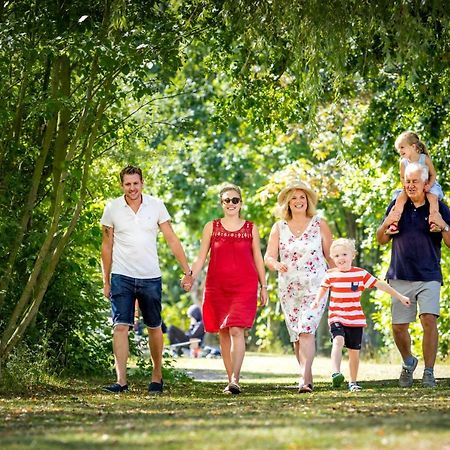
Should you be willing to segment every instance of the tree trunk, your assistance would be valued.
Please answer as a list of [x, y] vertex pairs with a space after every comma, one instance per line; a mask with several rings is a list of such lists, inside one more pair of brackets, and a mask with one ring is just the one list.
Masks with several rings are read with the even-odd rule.
[[[92, 156], [92, 149], [96, 141], [101, 122], [106, 106], [106, 94], [94, 110], [95, 116], [90, 130], [86, 130], [88, 114], [83, 114], [79, 120], [84, 122], [82, 127], [78, 124], [77, 130], [85, 131], [87, 135], [85, 147], [82, 153], [84, 164], [80, 190], [80, 195], [70, 222], [63, 235], [58, 230], [60, 220], [64, 212], [63, 207], [63, 201], [65, 186], [64, 181], [67, 175], [67, 170], [61, 172], [59, 181], [56, 185], [56, 190], [52, 207], [52, 220], [28, 281], [3, 333], [0, 342], [0, 361], [4, 361], [14, 347], [20, 340], [37, 313], [57, 264], [79, 218], [87, 191], [87, 184], [89, 176], [89, 168]], [[67, 158], [73, 157], [74, 150], [66, 154], [64, 164], [67, 168], [72, 161]], [[111, 87], [112, 76], [105, 81], [104, 90], [108, 93]], [[72, 141], [71, 149], [78, 148]], [[91, 102], [90, 95], [87, 100]], [[82, 137], [81, 131], [78, 136]]]
[[[12, 243], [7, 261], [0, 279], [0, 308], [4, 302], [11, 278], [12, 272], [21, 246], [25, 235], [26, 229], [32, 214], [33, 208], [35, 204], [39, 187], [41, 183], [44, 166], [46, 161], [55, 132], [57, 120], [57, 114], [55, 113], [46, 126], [42, 142], [42, 147], [39, 156], [36, 161], [30, 187], [29, 193], [23, 209], [22, 215], [18, 229]], [[56, 68], [53, 66], [53, 71], [51, 95], [56, 98], [57, 92], [57, 76], [55, 72]]]

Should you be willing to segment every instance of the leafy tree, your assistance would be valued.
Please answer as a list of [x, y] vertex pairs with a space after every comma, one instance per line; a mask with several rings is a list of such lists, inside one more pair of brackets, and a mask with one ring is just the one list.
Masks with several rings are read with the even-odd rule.
[[25, 1], [2, 3], [0, 37], [3, 50], [0, 57], [1, 95], [4, 103], [0, 117], [4, 132], [0, 140], [1, 176], [0, 180], [1, 230], [2, 269], [0, 276], [0, 300], [1, 316], [0, 361], [4, 361], [35, 317], [64, 251], [68, 247], [90, 189], [96, 189], [96, 180], [90, 181], [90, 168], [105, 150], [124, 141], [127, 133], [133, 133], [133, 116], [136, 110], [128, 110], [130, 100], [138, 105], [144, 95], [150, 96], [163, 88], [180, 63], [180, 47], [191, 27], [174, 9], [162, 2], [135, 3], [122, 0], [106, 0], [87, 3], [82, 1], [37, 3]]
[[[185, 99], [182, 107], [171, 104], [173, 111], [186, 110], [186, 104], [195, 111], [188, 119], [202, 121], [193, 136], [176, 129], [173, 135], [157, 142], [174, 151], [165, 160], [161, 173], [169, 178], [170, 200], [176, 203], [178, 194], [189, 198], [178, 202], [184, 219], [197, 237], [202, 224], [216, 213], [210, 207], [215, 185], [226, 178], [241, 184], [248, 191], [249, 216], [257, 220], [265, 237], [273, 219], [257, 208], [266, 206], [285, 177], [294, 172], [307, 179], [320, 191], [325, 212], [337, 235], [349, 235], [357, 239], [360, 250], [357, 262], [382, 275], [386, 268], [378, 265], [388, 250], [375, 245], [374, 235], [393, 189], [398, 182], [397, 165], [393, 143], [397, 134], [407, 128], [415, 128], [430, 145], [441, 180], [447, 180], [448, 57], [448, 12], [440, 2], [329, 2], [252, 2], [244, 1], [216, 4], [216, 26], [211, 28], [207, 57], [200, 44], [193, 63], [185, 68], [190, 83], [195, 83], [207, 68], [211, 90]], [[376, 300], [380, 309], [374, 318], [388, 337], [388, 309]], [[284, 142], [279, 148], [286, 154], [289, 148], [304, 148], [293, 157], [277, 158], [278, 141]], [[211, 10], [207, 10], [202, 16], [207, 24], [212, 23]], [[448, 344], [445, 337], [440, 348], [445, 355]], [[447, 330], [448, 320], [444, 316], [440, 327]], [[245, 150], [245, 142], [250, 142], [251, 150]]]
[[[0, 70], [3, 105], [0, 116], [3, 133], [0, 139], [0, 312], [0, 360], [4, 360], [30, 324], [37, 320], [37, 328], [50, 316], [61, 284], [79, 269], [92, 279], [92, 270], [82, 263], [100, 242], [95, 226], [105, 198], [117, 194], [117, 170], [127, 162], [143, 164], [150, 191], [164, 197], [192, 256], [196, 251], [202, 225], [216, 215], [216, 187], [223, 181], [232, 181], [244, 187], [246, 215], [259, 225], [264, 242], [273, 221], [272, 212], [276, 192], [288, 176], [296, 174], [308, 180], [320, 193], [324, 212], [336, 235], [348, 235], [358, 239], [360, 263], [382, 274], [387, 250], [375, 246], [374, 232], [398, 177], [393, 141], [402, 129], [415, 128], [429, 145], [443, 188], [448, 191], [449, 12], [443, 2], [377, 1], [238, 1], [195, 0], [176, 2], [109, 0], [86, 3], [76, 0], [69, 3], [16, 1], [2, 4], [0, 12]], [[166, 291], [172, 305], [190, 301], [177, 285], [176, 263], [170, 260], [165, 269]], [[258, 319], [259, 336], [275, 339], [271, 327], [278, 316], [275, 308]], [[94, 293], [90, 288], [76, 296], [76, 282], [69, 291], [75, 302], [70, 315], [89, 307], [83, 300]], [[450, 318], [444, 314], [440, 323], [442, 354], [448, 352]], [[374, 317], [380, 330], [387, 330], [388, 312], [383, 306]], [[47, 290], [46, 303], [40, 316], [35, 317]], [[98, 307], [105, 308], [97, 291]], [[77, 223], [85, 233], [75, 232]], [[100, 319], [91, 317], [96, 327]]]

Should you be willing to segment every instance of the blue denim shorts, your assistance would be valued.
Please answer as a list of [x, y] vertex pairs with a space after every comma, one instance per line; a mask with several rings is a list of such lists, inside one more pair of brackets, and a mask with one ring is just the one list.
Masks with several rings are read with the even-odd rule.
[[157, 328], [161, 326], [161, 294], [162, 288], [161, 277], [150, 279], [140, 279], [118, 274], [112, 274], [111, 279], [111, 302], [113, 326], [120, 325], [128, 325], [132, 327], [134, 323], [135, 303], [137, 299], [143, 317], [143, 321], [146, 326], [150, 328]]

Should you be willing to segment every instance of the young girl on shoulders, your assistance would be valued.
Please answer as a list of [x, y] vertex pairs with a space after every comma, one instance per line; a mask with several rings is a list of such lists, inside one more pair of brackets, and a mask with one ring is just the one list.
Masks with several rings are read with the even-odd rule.
[[370, 288], [377, 288], [397, 299], [406, 306], [410, 306], [410, 299], [401, 294], [386, 283], [376, 278], [364, 269], [352, 266], [356, 253], [354, 240], [340, 238], [332, 242], [330, 249], [330, 255], [336, 267], [328, 270], [322, 282], [316, 297], [316, 303], [322, 300], [329, 289], [330, 294], [328, 322], [332, 339], [332, 350], [331, 354], [332, 370], [332, 385], [336, 388], [340, 386], [344, 380], [344, 376], [340, 370], [343, 346], [348, 348], [350, 380], [348, 389], [352, 392], [362, 390], [357, 381], [359, 362], [359, 355], [362, 342], [363, 330], [366, 326], [366, 319], [360, 301], [363, 290]]
[[[434, 222], [439, 219], [439, 202], [443, 197], [443, 192], [441, 187], [436, 180], [436, 171], [434, 167], [425, 144], [420, 139], [417, 134], [411, 131], [405, 131], [398, 136], [395, 142], [395, 147], [400, 155], [400, 177], [403, 186], [405, 169], [410, 163], [418, 163], [427, 167], [429, 175], [428, 183], [425, 188], [427, 192], [426, 196], [430, 205], [429, 223], [431, 232], [441, 232], [440, 228], [436, 226]], [[397, 196], [394, 207], [394, 211], [399, 215], [397, 221], [390, 225], [386, 231], [386, 234], [395, 234], [399, 232], [398, 223], [403, 212], [404, 206], [408, 198], [403, 188]]]

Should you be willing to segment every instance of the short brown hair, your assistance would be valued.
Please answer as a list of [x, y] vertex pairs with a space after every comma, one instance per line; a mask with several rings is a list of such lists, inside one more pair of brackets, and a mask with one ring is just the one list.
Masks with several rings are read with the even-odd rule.
[[139, 167], [130, 165], [121, 170], [120, 175], [120, 180], [123, 185], [123, 180], [125, 175], [132, 175], [137, 174], [140, 176], [140, 180], [143, 181], [142, 172], [142, 171]]

